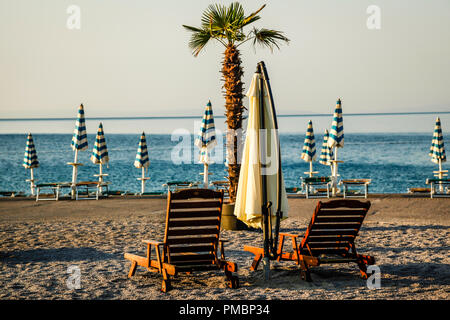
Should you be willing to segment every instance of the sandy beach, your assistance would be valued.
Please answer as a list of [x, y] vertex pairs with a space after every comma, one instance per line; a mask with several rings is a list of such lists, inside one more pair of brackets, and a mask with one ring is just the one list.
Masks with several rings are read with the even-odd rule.
[[[163, 240], [166, 199], [115, 198], [93, 201], [41, 201], [6, 199], [0, 200], [0, 299], [204, 299], [209, 300], [232, 299], [278, 299], [448, 299], [450, 295], [450, 199], [411, 198], [396, 196], [380, 196], [370, 198], [372, 205], [356, 243], [360, 253], [374, 255], [381, 272], [381, 288], [368, 290], [366, 281], [360, 278], [357, 266], [352, 264], [325, 265], [312, 269], [312, 283], [301, 281], [298, 267], [292, 262], [272, 262], [271, 281], [263, 281], [262, 271], [251, 272], [249, 268], [253, 255], [243, 250], [244, 244], [262, 246], [262, 233], [254, 231], [221, 231], [221, 237], [230, 240], [226, 247], [227, 258], [239, 265], [240, 288], [236, 290], [225, 287], [223, 272], [199, 273], [194, 276], [179, 276], [173, 283], [174, 289], [166, 294], [160, 292], [161, 277], [142, 268], [138, 268], [135, 278], [127, 279], [130, 263], [122, 257], [124, 252], [146, 254], [141, 239]], [[300, 234], [304, 232], [318, 200], [289, 198], [289, 218], [282, 222], [281, 231]], [[79, 268], [81, 280], [79, 289], [68, 289], [67, 282], [71, 265]]]

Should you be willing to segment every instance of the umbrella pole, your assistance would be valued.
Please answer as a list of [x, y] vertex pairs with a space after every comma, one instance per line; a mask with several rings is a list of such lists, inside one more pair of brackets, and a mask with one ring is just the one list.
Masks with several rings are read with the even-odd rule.
[[101, 185], [103, 181], [102, 163], [99, 163], [99, 181], [100, 185], [99, 187], [99, 191], [102, 195], [103, 191], [103, 187], [102, 189]]
[[145, 190], [145, 169], [146, 168], [142, 167], [142, 171], [141, 184], [141, 194], [143, 194]]
[[35, 194], [35, 190], [34, 177], [33, 168], [30, 168], [30, 179], [31, 193], [34, 197]]
[[309, 164], [310, 164], [310, 171], [309, 176], [312, 177], [313, 177], [313, 172], [312, 174], [313, 170], [313, 165], [311, 160]]
[[339, 148], [335, 147], [335, 155], [334, 153], [335, 158], [333, 164], [333, 174], [332, 176], [333, 180], [332, 193], [333, 196], [336, 196], [337, 190], [337, 173], [338, 165], [337, 161], [338, 149]]
[[[438, 161], [439, 167], [439, 172], [438, 177], [439, 179], [443, 179], [442, 165], [442, 161], [439, 157]], [[444, 191], [442, 183], [440, 183], [440, 192], [443, 192]]]
[[71, 198], [74, 199], [75, 197], [75, 185], [77, 181], [77, 169], [78, 153], [78, 149], [75, 149], [74, 162], [73, 168], [72, 183]]
[[204, 178], [203, 176], [204, 188], [207, 189], [208, 187], [208, 169], [209, 165], [206, 163], [204, 163], [204, 174], [203, 172]]

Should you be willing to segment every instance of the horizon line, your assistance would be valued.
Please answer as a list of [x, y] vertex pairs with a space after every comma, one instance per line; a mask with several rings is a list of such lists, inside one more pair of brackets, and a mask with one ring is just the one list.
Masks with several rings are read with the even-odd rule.
[[[187, 115], [183, 115], [179, 116], [132, 116], [134, 117], [126, 116], [113, 116], [101, 117], [97, 116], [93, 117], [85, 117], [86, 120], [119, 120], [156, 119], [198, 119], [202, 118], [201, 116]], [[433, 112], [428, 111], [424, 112], [402, 112], [358, 113], [347, 113], [342, 115], [347, 116], [372, 116], [395, 115], [405, 115], [446, 114], [450, 114], [450, 111], [437, 111]], [[43, 120], [51, 121], [55, 121], [76, 120], [78, 117], [56, 117], [54, 118], [0, 118], [0, 121], [45, 121]], [[332, 116], [333, 113], [328, 114], [322, 113], [316, 114], [278, 114], [277, 117], [315, 117]], [[226, 118], [226, 116], [222, 115], [218, 115], [214, 118]]]

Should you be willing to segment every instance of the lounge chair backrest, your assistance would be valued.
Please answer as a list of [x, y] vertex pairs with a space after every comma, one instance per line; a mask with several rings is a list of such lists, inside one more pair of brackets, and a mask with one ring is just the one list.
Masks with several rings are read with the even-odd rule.
[[331, 181], [332, 180], [328, 177], [303, 177], [303, 181], [306, 183], [327, 183]]
[[348, 254], [360, 229], [361, 225], [370, 207], [370, 202], [364, 202], [356, 200], [332, 200], [334, 201], [323, 202], [319, 201], [301, 244], [300, 247], [301, 254], [316, 256], [323, 254]]
[[217, 264], [217, 251], [219, 239], [220, 225], [223, 197], [223, 192], [204, 189], [185, 189], [175, 192], [169, 192], [166, 222], [165, 241], [165, 248], [166, 262], [181, 267], [191, 267], [195, 265], [212, 265]]

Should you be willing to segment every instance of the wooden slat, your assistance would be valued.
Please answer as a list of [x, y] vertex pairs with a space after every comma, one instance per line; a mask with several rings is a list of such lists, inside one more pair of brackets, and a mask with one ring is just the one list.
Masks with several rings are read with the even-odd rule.
[[347, 210], [331, 209], [322, 209], [317, 213], [317, 217], [330, 216], [365, 216], [367, 211], [365, 210], [357, 210], [351, 209]]
[[355, 238], [355, 236], [314, 236], [309, 236], [308, 239], [307, 243], [312, 242], [327, 242], [344, 241], [353, 242]]
[[188, 229], [179, 229], [181, 230], [175, 229], [168, 229], [167, 231], [167, 235], [168, 237], [177, 236], [200, 235], [215, 235], [219, 233], [219, 228], [217, 227], [215, 228], [208, 228]]
[[357, 223], [361, 224], [363, 222], [364, 218], [363, 216], [346, 216], [348, 217], [340, 216], [324, 217], [318, 216], [315, 220], [316, 223], [321, 223], [340, 222]]
[[190, 245], [188, 246], [170, 246], [170, 250], [169, 248], [170, 253], [180, 253], [199, 252], [213, 252], [214, 250], [214, 246], [212, 245]]
[[209, 226], [219, 226], [219, 219], [218, 217], [214, 219], [209, 219], [181, 220], [176, 220], [170, 219], [168, 223], [168, 227], [170, 228], [183, 227], [188, 227]]
[[214, 264], [210, 263], [212, 264], [198, 265], [189, 265], [185, 266], [177, 264], [176, 267], [177, 272], [185, 272], [196, 271], [200, 271], [217, 270], [218, 268], [218, 266]]
[[214, 236], [204, 237], [193, 237], [173, 238], [169, 238], [166, 243], [169, 245], [180, 244], [213, 244], [218, 242], [218, 235]]
[[331, 229], [353, 229], [358, 230], [362, 224], [358, 223], [319, 223], [315, 223], [312, 227], [311, 231], [312, 230], [316, 230]]
[[219, 217], [220, 213], [219, 209], [217, 208], [216, 210], [212, 210], [198, 211], [194, 210], [186, 211], [172, 211], [170, 214], [170, 219], [185, 218], [204, 218], [211, 217], [211, 218], [215, 217]]
[[170, 207], [171, 207], [171, 211], [174, 209], [183, 209], [202, 208], [220, 208], [221, 204], [220, 200], [213, 200], [215, 201], [207, 200], [209, 201], [203, 200], [205, 201], [191, 201], [175, 202], [171, 202]]
[[341, 248], [348, 248], [350, 243], [346, 242], [308, 242], [308, 245], [311, 249], [316, 248], [336, 248], [334, 249]]
[[170, 263], [173, 264], [177, 264], [181, 262], [194, 264], [195, 263], [207, 263], [207, 262], [211, 263], [212, 260], [213, 262], [215, 258], [214, 254], [184, 254], [182, 255], [170, 255]]
[[[344, 254], [348, 252], [344, 249], [311, 249], [313, 256], [317, 256], [323, 254]], [[303, 248], [302, 253], [303, 254], [308, 254], [309, 251], [305, 248]]]
[[180, 199], [187, 200], [185, 199], [200, 198], [215, 198], [219, 199], [223, 197], [223, 193], [221, 191], [217, 191], [206, 189], [201, 189], [192, 188], [188, 189], [180, 190], [177, 192], [171, 192], [171, 199], [176, 200]]
[[370, 202], [366, 202], [355, 200], [331, 200], [333, 201], [324, 202], [320, 202], [320, 207], [323, 208], [342, 208], [340, 207], [349, 208], [364, 208], [368, 209], [370, 206]]
[[358, 230], [353, 229], [351, 230], [312, 230], [309, 232], [309, 236], [320, 236], [327, 235], [334, 236], [338, 236], [342, 235], [343, 236], [347, 236], [351, 235], [352, 236], [356, 236]]

